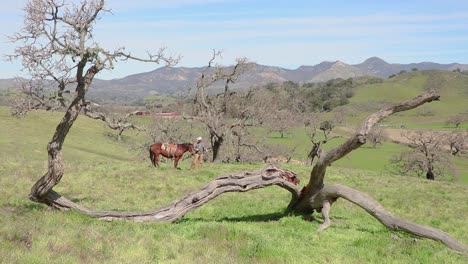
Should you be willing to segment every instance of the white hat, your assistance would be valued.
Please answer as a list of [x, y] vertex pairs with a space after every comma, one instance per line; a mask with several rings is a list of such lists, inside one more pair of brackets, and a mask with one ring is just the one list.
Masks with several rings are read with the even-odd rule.
[[202, 139], [202, 137], [198, 137], [197, 140], [197, 141], [201, 141]]

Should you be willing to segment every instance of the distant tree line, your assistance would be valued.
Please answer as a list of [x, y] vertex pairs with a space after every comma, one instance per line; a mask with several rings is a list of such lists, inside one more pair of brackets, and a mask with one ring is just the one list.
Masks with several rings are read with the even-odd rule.
[[283, 97], [284, 102], [283, 107], [304, 113], [319, 112], [326, 112], [330, 111], [336, 107], [348, 104], [350, 98], [354, 96], [354, 89], [357, 85], [366, 84], [379, 83], [383, 81], [381, 78], [376, 78], [362, 77], [364, 78], [335, 79], [324, 82], [314, 83], [308, 83], [300, 84], [289, 81], [282, 83], [271, 83], [264, 86], [263, 88], [277, 96]]

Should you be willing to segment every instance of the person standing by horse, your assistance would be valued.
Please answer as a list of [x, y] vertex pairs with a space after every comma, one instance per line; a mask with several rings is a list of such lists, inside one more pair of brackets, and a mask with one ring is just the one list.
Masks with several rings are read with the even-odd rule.
[[192, 161], [191, 165], [191, 169], [194, 169], [198, 162], [199, 168], [202, 168], [203, 166], [204, 158], [204, 154], [206, 150], [206, 149], [203, 142], [202, 141], [202, 137], [198, 137], [197, 140], [197, 141], [193, 146], [194, 152], [195, 152], [193, 161]]

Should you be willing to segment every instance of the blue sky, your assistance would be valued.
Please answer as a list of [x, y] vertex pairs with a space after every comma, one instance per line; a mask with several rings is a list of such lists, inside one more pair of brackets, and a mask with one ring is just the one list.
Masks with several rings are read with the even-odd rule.
[[[431, 61], [442, 63], [458, 62], [468, 64], [468, 1], [447, 0], [443, 1], [420, 0], [406, 1], [307, 1], [291, 0], [287, 1], [245, 0], [175, 0], [167, 1], [145, 0], [107, 0], [107, 6], [112, 10], [112, 14], [105, 14], [96, 26], [95, 38], [104, 48], [111, 49], [124, 46], [136, 55], [143, 55], [162, 46], [168, 47], [170, 53], [184, 56], [179, 66], [203, 66], [209, 58], [212, 49], [223, 50], [223, 64], [232, 64], [236, 57], [246, 57], [257, 63], [293, 68], [303, 65], [313, 65], [325, 60], [333, 61], [340, 60], [350, 64], [359, 63], [372, 56], [377, 56], [391, 62], [401, 63]], [[13, 51], [14, 45], [7, 42], [7, 36], [20, 29], [22, 24], [22, 8], [26, 0], [2, 0], [0, 12], [0, 52], [7, 55]], [[119, 78], [132, 74], [155, 69], [158, 65], [126, 62], [117, 64], [115, 70], [102, 73], [98, 76], [105, 79]], [[23, 75], [19, 64], [2, 61], [0, 65], [0, 79]]]

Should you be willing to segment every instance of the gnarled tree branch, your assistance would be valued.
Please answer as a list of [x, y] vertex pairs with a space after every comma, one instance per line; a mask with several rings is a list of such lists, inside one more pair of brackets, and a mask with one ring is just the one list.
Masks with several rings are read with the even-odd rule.
[[141, 127], [129, 122], [129, 118], [137, 113], [138, 111], [131, 112], [124, 115], [113, 118], [108, 116], [103, 113], [98, 112], [94, 112], [91, 108], [89, 103], [83, 108], [84, 112], [84, 115], [88, 117], [96, 120], [100, 120], [106, 123], [109, 128], [118, 132], [118, 140], [120, 141], [122, 135], [124, 131], [131, 129], [139, 131], [145, 131], [145, 128]]
[[220, 195], [227, 192], [244, 192], [269, 186], [276, 185], [289, 191], [292, 195], [292, 199], [296, 199], [299, 195], [299, 191], [297, 187], [299, 180], [294, 172], [277, 167], [273, 165], [269, 165], [259, 170], [250, 172], [245, 172], [220, 176], [216, 178], [200, 189], [190, 193], [169, 205], [153, 211], [143, 212], [128, 212], [106, 211], [93, 211], [75, 203], [53, 191], [46, 196], [44, 202], [56, 208], [63, 210], [68, 210], [73, 209], [95, 218], [103, 220], [131, 220], [140, 222], [147, 221], [175, 221], [181, 218], [187, 213], [205, 204]]
[[[333, 184], [334, 185], [325, 186], [318, 194], [319, 199], [322, 200], [327, 204], [331, 204], [339, 197], [343, 198], [357, 205], [362, 208], [384, 225], [387, 228], [394, 231], [401, 231], [420, 237], [432, 239], [443, 243], [454, 250], [463, 251], [468, 251], [468, 247], [455, 239], [447, 233], [435, 228], [422, 225], [403, 219], [394, 216], [386, 210], [383, 206], [370, 196], [366, 194], [343, 185]], [[322, 212], [324, 214], [325, 222], [318, 230], [322, 231], [327, 228], [330, 224], [328, 215], [330, 208], [323, 207]]]
[[[333, 163], [366, 143], [367, 137], [374, 125], [385, 118], [392, 114], [413, 109], [425, 103], [430, 102], [435, 100], [439, 100], [440, 95], [430, 92], [418, 96], [410, 100], [399, 103], [389, 107], [387, 107], [369, 116], [361, 125], [357, 132], [341, 145], [322, 155], [312, 170], [309, 182], [304, 193], [307, 198], [311, 197], [323, 187], [323, 182], [326, 170], [327, 167]], [[298, 207], [309, 207], [309, 203], [307, 201]]]

